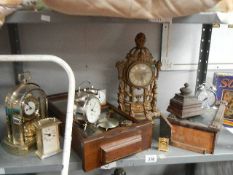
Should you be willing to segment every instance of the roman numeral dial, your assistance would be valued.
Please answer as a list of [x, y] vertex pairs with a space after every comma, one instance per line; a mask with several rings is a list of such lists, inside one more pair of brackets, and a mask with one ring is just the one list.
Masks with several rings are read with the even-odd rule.
[[149, 85], [152, 79], [153, 73], [153, 72], [150, 66], [146, 64], [142, 63], [139, 63], [134, 65], [130, 68], [128, 76], [130, 83], [131, 83], [135, 86], [137, 87], [141, 87]]

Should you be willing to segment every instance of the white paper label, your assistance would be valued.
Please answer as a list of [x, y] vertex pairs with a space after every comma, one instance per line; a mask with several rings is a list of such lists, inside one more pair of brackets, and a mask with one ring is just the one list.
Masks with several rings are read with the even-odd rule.
[[145, 155], [145, 163], [152, 163], [157, 162], [157, 155]]
[[0, 168], [0, 174], [5, 174], [5, 169], [4, 168]]
[[117, 167], [117, 166], [116, 162], [111, 162], [111, 163], [101, 166], [101, 169], [111, 169]]
[[43, 21], [50, 22], [50, 16], [46, 15], [41, 15], [41, 20]]

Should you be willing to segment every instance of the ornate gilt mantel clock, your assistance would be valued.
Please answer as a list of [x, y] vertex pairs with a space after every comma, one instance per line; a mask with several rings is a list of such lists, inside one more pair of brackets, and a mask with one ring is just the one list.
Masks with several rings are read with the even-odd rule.
[[6, 107], [7, 125], [7, 135], [3, 142], [5, 148], [12, 153], [17, 154], [24, 154], [28, 152], [29, 148], [36, 144], [36, 130], [34, 124], [37, 121], [47, 116], [47, 100], [45, 92], [36, 84], [28, 82], [31, 78], [29, 73], [24, 73], [19, 75], [19, 79], [21, 83], [11, 92], [6, 96], [5, 103]]
[[117, 62], [116, 66], [118, 70], [119, 88], [118, 97], [119, 108], [124, 112], [137, 119], [151, 119], [160, 115], [156, 107], [157, 103], [157, 92], [156, 94], [157, 86], [157, 81], [161, 65], [159, 61], [153, 59], [152, 55], [148, 49], [144, 46], [146, 39], [145, 34], [141, 33], [138, 33], [135, 38], [136, 46], [132, 49], [128, 53], [125, 60]]

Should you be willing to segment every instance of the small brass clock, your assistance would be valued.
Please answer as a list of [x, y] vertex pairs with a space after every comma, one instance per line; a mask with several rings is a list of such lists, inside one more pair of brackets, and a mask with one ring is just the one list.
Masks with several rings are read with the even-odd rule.
[[61, 123], [58, 119], [54, 118], [45, 118], [47, 119], [43, 119], [35, 123], [36, 131], [37, 131], [36, 133], [37, 149], [36, 154], [42, 159], [49, 157], [58, 153], [61, 151], [60, 145], [59, 134], [59, 124], [61, 124]]
[[124, 112], [135, 118], [140, 119], [151, 119], [160, 115], [160, 114], [156, 107], [157, 103], [157, 81], [161, 65], [160, 61], [155, 60], [152, 56], [149, 50], [144, 46], [146, 39], [145, 34], [140, 33], [135, 37], [136, 47], [132, 48], [127, 55], [125, 60], [117, 62], [116, 66], [118, 70], [119, 88], [118, 97], [119, 108]]

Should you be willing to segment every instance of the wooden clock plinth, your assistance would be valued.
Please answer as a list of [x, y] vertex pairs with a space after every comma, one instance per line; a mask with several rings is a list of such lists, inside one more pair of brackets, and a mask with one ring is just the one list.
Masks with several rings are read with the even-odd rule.
[[191, 93], [192, 92], [190, 88], [188, 83], [185, 83], [183, 88], [180, 89], [181, 93], [175, 95], [170, 101], [170, 103], [167, 109], [167, 111], [182, 119], [191, 117], [201, 115], [204, 111], [202, 107], [202, 102], [198, 100], [199, 99], [195, 96], [192, 96]]

